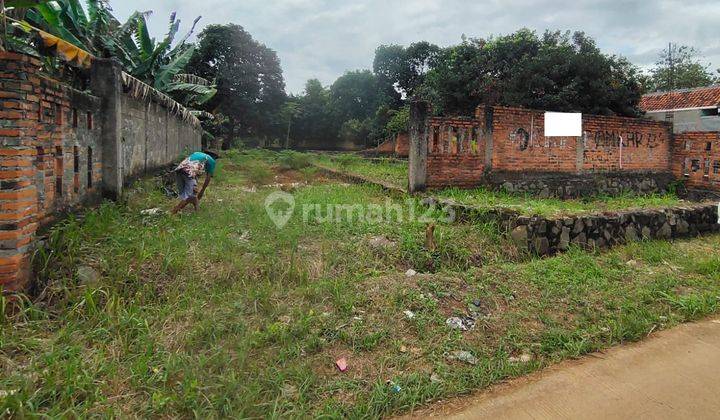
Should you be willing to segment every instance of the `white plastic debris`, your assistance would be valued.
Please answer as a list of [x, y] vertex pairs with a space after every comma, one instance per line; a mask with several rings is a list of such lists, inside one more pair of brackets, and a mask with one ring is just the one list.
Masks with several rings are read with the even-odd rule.
[[143, 210], [139, 213], [144, 216], [154, 216], [158, 215], [162, 213], [162, 210], [159, 208], [152, 208], [150, 209]]
[[418, 274], [417, 273], [415, 270], [411, 269], [409, 269], [405, 274], [407, 278], [412, 277], [413, 277]]
[[451, 317], [446, 320], [446, 325], [452, 329], [462, 330], [463, 331], [467, 331], [473, 329], [475, 325], [475, 320], [469, 317], [462, 317], [464, 318], [456, 317]]
[[527, 363], [531, 361], [532, 361], [533, 357], [530, 353], [524, 353], [519, 356], [513, 356], [508, 358], [509, 363]]
[[415, 313], [409, 310], [405, 310], [403, 313], [407, 319], [413, 319], [415, 317]]
[[461, 361], [472, 365], [476, 365], [478, 363], [478, 359], [469, 352], [467, 351], [462, 351], [458, 350], [454, 351], [448, 355], [448, 359]]

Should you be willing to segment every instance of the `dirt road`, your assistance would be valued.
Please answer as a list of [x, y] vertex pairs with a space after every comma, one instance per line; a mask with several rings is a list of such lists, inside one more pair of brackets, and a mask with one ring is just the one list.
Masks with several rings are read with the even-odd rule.
[[576, 361], [565, 362], [534, 375], [494, 387], [489, 390], [470, 397], [454, 400], [414, 413], [413, 417], [438, 417], [458, 419], [625, 419], [629, 418], [666, 419], [720, 419], [720, 320], [709, 320], [697, 323], [684, 325], [654, 335], [642, 342], [615, 348], [601, 354], [595, 354]]

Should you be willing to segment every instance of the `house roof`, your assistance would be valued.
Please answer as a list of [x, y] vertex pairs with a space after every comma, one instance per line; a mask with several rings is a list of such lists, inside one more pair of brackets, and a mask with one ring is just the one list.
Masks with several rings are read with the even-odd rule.
[[706, 87], [660, 92], [647, 94], [642, 96], [639, 106], [642, 110], [649, 112], [658, 111], [675, 110], [693, 108], [710, 108], [720, 106], [720, 84]]

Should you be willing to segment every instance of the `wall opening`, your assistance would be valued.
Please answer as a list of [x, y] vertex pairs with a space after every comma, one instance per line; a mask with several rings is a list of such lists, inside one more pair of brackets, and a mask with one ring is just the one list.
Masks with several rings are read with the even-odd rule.
[[73, 188], [75, 193], [78, 193], [80, 188], [79, 171], [80, 173], [80, 164], [79, 147], [74, 145], [73, 150]]
[[709, 177], [710, 170], [710, 166], [711, 162], [710, 159], [705, 159], [703, 171], [704, 177]]
[[712, 151], [712, 142], [706, 142], [705, 152], [706, 151]]
[[93, 162], [92, 147], [88, 147], [87, 152], [87, 187], [88, 189], [92, 188], [92, 181], [93, 183], [92, 177], [93, 169], [92, 171], [93, 166]]
[[63, 125], [62, 111], [62, 107], [59, 103], [54, 105], [55, 119], [55, 124], [59, 126]]
[[78, 112], [76, 108], [73, 108], [72, 111], [72, 126], [73, 128], [77, 128], [78, 126]]
[[74, 146], [73, 149], [73, 157], [74, 173], [79, 173], [79, 165], [80, 167], [79, 158], [79, 150], [78, 146]]
[[713, 174], [717, 175], [720, 174], [720, 161], [716, 160], [715, 160], [713, 164]]
[[55, 192], [57, 197], [61, 197], [63, 193], [63, 173], [64, 169], [63, 158], [63, 151], [61, 146], [56, 146], [55, 153]]
[[698, 172], [700, 169], [700, 160], [698, 159], [692, 159], [691, 162], [691, 168], [692, 172]]
[[93, 115], [92, 113], [88, 111], [87, 114], [87, 129], [92, 130], [93, 128]]

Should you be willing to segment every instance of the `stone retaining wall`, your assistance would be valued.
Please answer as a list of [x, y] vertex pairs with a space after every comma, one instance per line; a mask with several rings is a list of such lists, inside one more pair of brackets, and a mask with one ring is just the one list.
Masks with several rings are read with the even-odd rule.
[[590, 215], [572, 216], [558, 218], [530, 217], [519, 217], [509, 225], [512, 239], [517, 245], [538, 255], [549, 255], [566, 250], [572, 244], [586, 248], [605, 248], [620, 244], [643, 239], [667, 239], [697, 236], [703, 234], [720, 232], [718, 209], [718, 203], [707, 203], [688, 206]]
[[530, 177], [525, 174], [514, 172], [495, 172], [490, 176], [484, 177], [480, 183], [494, 190], [503, 190], [509, 193], [533, 195], [542, 198], [554, 197], [564, 199], [602, 195], [616, 196], [625, 193], [641, 194], [660, 193], [668, 192], [675, 181], [673, 174], [669, 172], [653, 173], [605, 173], [601, 174], [593, 173], [578, 175], [573, 174], [537, 173]]

